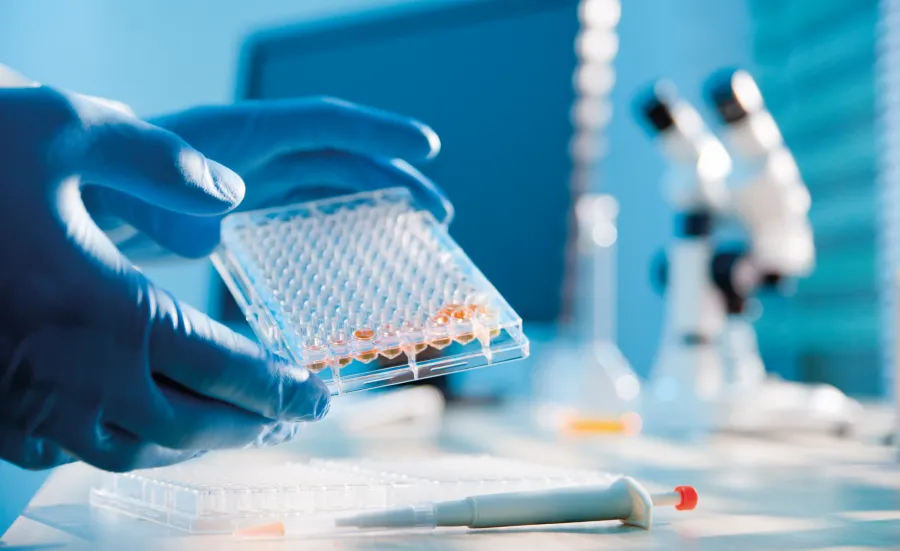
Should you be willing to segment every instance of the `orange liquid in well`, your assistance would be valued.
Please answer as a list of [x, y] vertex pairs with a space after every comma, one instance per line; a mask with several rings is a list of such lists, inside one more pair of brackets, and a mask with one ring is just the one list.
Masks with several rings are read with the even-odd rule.
[[423, 342], [419, 343], [415, 343], [413, 346], [413, 349], [415, 353], [419, 353], [423, 351], [428, 347], [427, 343]]
[[388, 359], [392, 359], [400, 355], [402, 351], [400, 347], [392, 347], [386, 348], [381, 350], [381, 354]]
[[307, 367], [312, 373], [317, 373], [325, 369], [329, 365], [325, 360], [313, 362], [307, 365]]
[[432, 320], [433, 324], [438, 325], [445, 325], [450, 322], [450, 318], [447, 314], [443, 313], [438, 313]]
[[344, 356], [346, 357], [341, 357], [337, 358], [337, 365], [341, 368], [346, 366], [350, 364], [353, 360], [353, 358], [349, 356]]
[[435, 339], [431, 341], [431, 346], [439, 350], [444, 348], [450, 345], [452, 340], [450, 337], [442, 338]]
[[[374, 339], [375, 333], [372, 329], [366, 328], [361, 328], [354, 331], [353, 336], [357, 341], [370, 341]], [[368, 363], [374, 360], [378, 355], [377, 349], [373, 348], [370, 350], [366, 350], [355, 354], [356, 359], [364, 363]]]
[[458, 320], [462, 320], [463, 321], [471, 319], [472, 315], [471, 311], [463, 309], [453, 311], [452, 317]]
[[440, 310], [440, 313], [448, 314], [452, 314], [455, 312], [464, 308], [463, 304], [452, 303], [444, 305]]

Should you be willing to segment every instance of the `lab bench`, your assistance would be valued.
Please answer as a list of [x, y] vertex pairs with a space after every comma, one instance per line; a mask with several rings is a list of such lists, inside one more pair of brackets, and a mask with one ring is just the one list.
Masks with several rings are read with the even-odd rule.
[[368, 439], [323, 443], [300, 439], [286, 445], [259, 452], [301, 456], [310, 453], [339, 457], [409, 454], [482, 453], [568, 467], [626, 474], [644, 483], [659, 486], [693, 485], [699, 491], [700, 503], [694, 512], [659, 511], [649, 532], [624, 526], [615, 522], [482, 530], [457, 530], [353, 538], [260, 540], [248, 542], [229, 535], [189, 535], [149, 522], [123, 518], [113, 523], [93, 519], [88, 502], [89, 490], [102, 474], [83, 465], [70, 465], [56, 471], [33, 501], [29, 512], [17, 521], [4, 538], [5, 549], [53, 549], [144, 549], [190, 550], [211, 549], [432, 549], [437, 550], [502, 549], [645, 549], [649, 550], [702, 549], [897, 549], [900, 544], [900, 463], [894, 450], [881, 444], [878, 437], [890, 421], [890, 412], [876, 406], [868, 408], [870, 424], [852, 439], [795, 434], [777, 436], [719, 435], [702, 440], [680, 441], [645, 436], [629, 437], [615, 435], [564, 437], [540, 432], [526, 417], [528, 411], [517, 406], [478, 408], [471, 407], [449, 408], [440, 429], [428, 437], [391, 440]]

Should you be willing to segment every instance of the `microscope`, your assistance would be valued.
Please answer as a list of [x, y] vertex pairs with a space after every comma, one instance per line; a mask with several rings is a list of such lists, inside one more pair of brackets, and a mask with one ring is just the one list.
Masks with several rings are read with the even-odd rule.
[[671, 162], [664, 186], [664, 193], [675, 214], [674, 236], [659, 270], [659, 277], [666, 290], [664, 331], [643, 402], [646, 423], [657, 425], [662, 424], [703, 431], [719, 416], [714, 411], [723, 386], [723, 368], [717, 341], [725, 322], [725, 307], [723, 294], [717, 290], [711, 267], [714, 263], [715, 248], [712, 235], [716, 216], [727, 208], [729, 197], [726, 179], [732, 169], [731, 159], [724, 146], [708, 129], [697, 111], [679, 96], [671, 83], [659, 82], [636, 100], [636, 111]]
[[[783, 381], [767, 374], [747, 308], [755, 293], [762, 291], [782, 292], [786, 283], [809, 274], [816, 264], [813, 231], [809, 220], [810, 194], [753, 77], [743, 70], [727, 70], [714, 73], [705, 84], [705, 96], [721, 122], [724, 144], [707, 128], [698, 112], [667, 83], [657, 83], [635, 100], [636, 114], [670, 161], [666, 184], [667, 198], [675, 214], [674, 238], [656, 265], [656, 281], [666, 296], [664, 331], [643, 402], [647, 426], [695, 431], [724, 430], [826, 429], [845, 434], [859, 416], [860, 406], [831, 385], [810, 385]], [[736, 231], [741, 238], [737, 248], [722, 238]]]

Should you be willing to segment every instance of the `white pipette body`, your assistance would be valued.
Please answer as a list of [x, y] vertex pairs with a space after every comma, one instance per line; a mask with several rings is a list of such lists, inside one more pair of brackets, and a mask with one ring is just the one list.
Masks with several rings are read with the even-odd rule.
[[619, 520], [625, 524], [649, 529], [652, 521], [652, 509], [654, 505], [660, 506], [669, 505], [681, 510], [693, 509], [698, 498], [693, 488], [681, 487], [672, 492], [652, 496], [631, 477], [622, 477], [609, 486], [588, 486], [473, 496], [461, 500], [440, 502], [421, 506], [411, 506], [376, 512], [359, 514], [336, 520], [336, 526], [366, 529], [390, 529], [436, 527], [454, 527], [487, 528]]

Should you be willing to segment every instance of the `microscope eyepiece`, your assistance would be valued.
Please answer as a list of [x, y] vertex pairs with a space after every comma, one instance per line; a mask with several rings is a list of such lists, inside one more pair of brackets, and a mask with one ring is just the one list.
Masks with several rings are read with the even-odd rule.
[[648, 130], [655, 134], [664, 133], [675, 125], [675, 119], [671, 109], [672, 102], [674, 95], [674, 89], [670, 84], [663, 82], [658, 82], [637, 94], [633, 105], [636, 116], [645, 126], [649, 125]]
[[761, 94], [754, 80], [745, 70], [726, 69], [714, 73], [707, 81], [705, 87], [705, 96], [725, 124], [733, 124], [743, 120], [753, 113], [762, 109], [762, 99]]

